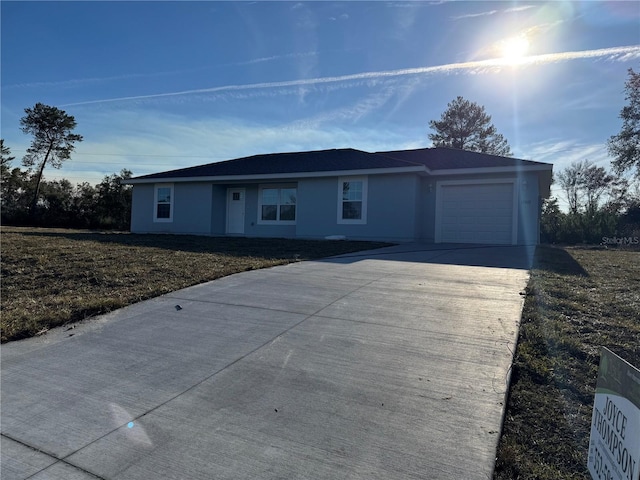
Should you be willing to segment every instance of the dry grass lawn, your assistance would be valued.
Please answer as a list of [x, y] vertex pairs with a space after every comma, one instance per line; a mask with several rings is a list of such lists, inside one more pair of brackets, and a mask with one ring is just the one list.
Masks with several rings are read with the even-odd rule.
[[540, 246], [537, 250], [524, 307], [505, 422], [498, 453], [494, 480], [589, 480], [587, 456], [592, 410], [601, 346], [605, 346], [634, 365], [640, 367], [640, 251], [611, 248], [557, 248]]
[[381, 243], [342, 241], [312, 241], [276, 239], [220, 238], [193, 236], [155, 235], [138, 235], [126, 233], [105, 233], [75, 230], [2, 227], [0, 237], [2, 250], [1, 331], [2, 342], [23, 338], [44, 333], [51, 328], [74, 322], [137, 302], [186, 287], [243, 271], [385, 246]]

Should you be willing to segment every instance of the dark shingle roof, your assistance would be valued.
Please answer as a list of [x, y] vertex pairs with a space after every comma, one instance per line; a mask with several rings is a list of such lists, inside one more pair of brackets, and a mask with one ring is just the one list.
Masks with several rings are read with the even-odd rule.
[[375, 152], [379, 155], [382, 155], [401, 160], [424, 165], [431, 170], [441, 170], [475, 168], [506, 167], [521, 166], [532, 166], [549, 165], [545, 163], [486, 154], [450, 148], [439, 147], [411, 150], [407, 150], [380, 152]]
[[153, 179], [199, 177], [236, 176], [334, 171], [373, 169], [398, 168], [415, 166], [403, 160], [381, 155], [377, 155], [353, 149], [334, 149], [317, 151], [265, 154], [218, 162], [137, 177], [135, 179]]
[[430, 171], [456, 169], [528, 166], [552, 166], [541, 162], [504, 157], [448, 148], [423, 148], [425, 149], [391, 151], [370, 153], [354, 149], [336, 149], [315, 151], [265, 154], [257, 155], [136, 177], [132, 180], [142, 180], [242, 176], [292, 174], [318, 172], [332, 172], [383, 169], [412, 168], [426, 166]]

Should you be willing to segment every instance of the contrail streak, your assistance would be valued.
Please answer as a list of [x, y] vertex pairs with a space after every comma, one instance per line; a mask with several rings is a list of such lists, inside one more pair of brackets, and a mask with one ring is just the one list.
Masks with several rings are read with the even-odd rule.
[[626, 61], [640, 57], [640, 45], [635, 45], [592, 50], [555, 53], [530, 56], [519, 59], [517, 64], [508, 59], [501, 58], [449, 64], [437, 66], [412, 68], [386, 71], [368, 72], [337, 76], [240, 85], [231, 85], [164, 93], [93, 100], [66, 104], [61, 106], [76, 106], [123, 101], [151, 99], [198, 94], [228, 92], [247, 90], [268, 89], [287, 87], [296, 87], [308, 85], [318, 85], [343, 82], [392, 78], [397, 77], [442, 73], [450, 73], [471, 70], [482, 71], [487, 69], [491, 70], [502, 67], [508, 67], [545, 64], [580, 59], [588, 59], [608, 57], [612, 59], [622, 59]]

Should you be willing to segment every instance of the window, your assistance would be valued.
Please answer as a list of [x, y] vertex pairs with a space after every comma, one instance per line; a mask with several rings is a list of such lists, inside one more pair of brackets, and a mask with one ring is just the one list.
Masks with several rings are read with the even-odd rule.
[[367, 177], [342, 177], [339, 179], [338, 204], [338, 224], [366, 224], [367, 208]]
[[159, 222], [171, 222], [173, 214], [173, 184], [165, 184], [163, 185], [156, 185], [155, 189], [154, 208], [154, 221]]
[[258, 224], [280, 223], [294, 224], [296, 219], [297, 188], [292, 185], [279, 186], [275, 185], [273, 186], [266, 186], [260, 187], [259, 194], [259, 213]]

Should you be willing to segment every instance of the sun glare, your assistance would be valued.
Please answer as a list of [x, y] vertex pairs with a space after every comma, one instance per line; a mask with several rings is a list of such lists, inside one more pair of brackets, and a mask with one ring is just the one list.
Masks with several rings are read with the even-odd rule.
[[515, 64], [520, 63], [526, 56], [528, 52], [530, 44], [527, 38], [523, 36], [518, 36], [507, 39], [501, 42], [500, 48], [503, 59], [510, 63]]

